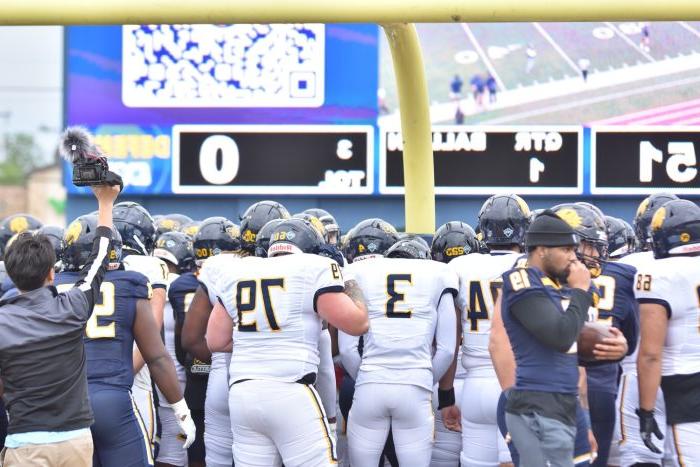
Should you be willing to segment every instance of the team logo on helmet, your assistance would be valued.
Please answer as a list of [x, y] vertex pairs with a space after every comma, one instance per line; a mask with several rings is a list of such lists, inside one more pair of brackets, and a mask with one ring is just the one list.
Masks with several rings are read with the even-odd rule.
[[287, 232], [286, 237], [289, 240], [293, 240], [296, 236], [296, 234], [292, 231], [291, 230]]
[[29, 227], [29, 223], [25, 216], [19, 216], [10, 220], [10, 226], [9, 224], [10, 230], [14, 233], [18, 233], [26, 231]]
[[78, 221], [73, 221], [66, 230], [64, 237], [64, 241], [65, 241], [67, 245], [72, 245], [79, 237], [82, 231], [82, 224]]
[[666, 210], [664, 207], [660, 207], [653, 215], [651, 223], [651, 227], [652, 231], [657, 231], [661, 228], [666, 217]]
[[569, 208], [565, 208], [560, 210], [556, 212], [557, 216], [558, 216], [567, 223], [571, 227], [575, 229], [579, 227], [582, 223], [582, 219], [580, 215], [573, 209]]
[[367, 245], [367, 250], [373, 253], [378, 250], [378, 246], [376, 243], [372, 242]]
[[513, 194], [512, 196], [517, 202], [521, 210], [525, 216], [529, 216], [530, 214], [530, 210], [528, 205], [527, 204], [520, 196]]
[[160, 226], [164, 229], [175, 230], [177, 226], [175, 221], [170, 219], [162, 219], [160, 222]]
[[645, 198], [639, 205], [636, 213], [636, 217], [643, 215], [646, 211], [648, 207], [650, 200], [649, 198]]
[[511, 227], [507, 227], [507, 228], [503, 230], [504, 235], [508, 238], [511, 238], [512, 234], [513, 236], [514, 231]]
[[380, 228], [385, 232], [388, 234], [397, 234], [397, 231], [392, 225], [385, 222], [381, 222], [380, 224]]
[[681, 242], [686, 243], [687, 243], [690, 241], [691, 237], [689, 233], [685, 232], [683, 233], [681, 233], [680, 238], [679, 236]]
[[[231, 226], [226, 228], [227, 233], [231, 238], [235, 238], [240, 235], [240, 231], [238, 227], [234, 226]], [[254, 237], [256, 236], [253, 233]]]
[[258, 235], [249, 229], [246, 229], [243, 233], [242, 237], [243, 241], [251, 243], [255, 242], [257, 236]]
[[325, 232], [325, 227], [321, 221], [316, 217], [311, 215], [308, 219], [311, 224], [322, 237], [324, 236]]

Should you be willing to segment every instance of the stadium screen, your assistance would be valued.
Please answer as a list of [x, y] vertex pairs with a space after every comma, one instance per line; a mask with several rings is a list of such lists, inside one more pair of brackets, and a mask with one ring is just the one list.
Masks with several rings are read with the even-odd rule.
[[[373, 195], [403, 193], [402, 142], [396, 89], [389, 48], [381, 30], [376, 25], [173, 25], [66, 28], [66, 124], [81, 124], [92, 130], [114, 169], [126, 177], [128, 193], [138, 195], [189, 194], [258, 194]], [[524, 194], [560, 195], [571, 194], [630, 195], [662, 190], [700, 194], [697, 156], [700, 151], [700, 111], [699, 58], [700, 22], [634, 23], [606, 23], [418, 24], [431, 102], [437, 195], [488, 195], [509, 189]], [[70, 183], [70, 170], [64, 172], [69, 194], [86, 193]]]

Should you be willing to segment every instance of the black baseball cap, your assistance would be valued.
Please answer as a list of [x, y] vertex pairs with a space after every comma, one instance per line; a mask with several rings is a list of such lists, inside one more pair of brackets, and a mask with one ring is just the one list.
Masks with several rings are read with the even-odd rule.
[[527, 247], [546, 246], [546, 247], [569, 246], [574, 246], [579, 244], [579, 237], [571, 226], [554, 212], [548, 209], [540, 213], [531, 223], [526, 234], [525, 242]]

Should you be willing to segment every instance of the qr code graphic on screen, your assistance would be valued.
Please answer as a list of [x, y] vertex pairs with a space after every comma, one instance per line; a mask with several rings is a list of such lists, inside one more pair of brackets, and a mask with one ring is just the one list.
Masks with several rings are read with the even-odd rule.
[[324, 103], [325, 27], [321, 24], [240, 25], [147, 25], [123, 27], [123, 60], [122, 99], [127, 107], [318, 107]]

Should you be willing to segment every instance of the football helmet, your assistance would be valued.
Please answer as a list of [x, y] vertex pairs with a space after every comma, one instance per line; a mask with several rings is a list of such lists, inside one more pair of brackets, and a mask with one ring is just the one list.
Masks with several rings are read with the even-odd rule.
[[203, 220], [193, 240], [193, 245], [196, 261], [200, 262], [209, 257], [224, 253], [240, 252], [241, 248], [241, 237], [239, 227], [229, 220], [223, 217], [211, 217]]
[[172, 231], [161, 234], [157, 239], [154, 251], [154, 256], [159, 258], [172, 264], [176, 267], [179, 274], [192, 271], [196, 268], [194, 251], [192, 239], [185, 233], [175, 231]]
[[26, 231], [39, 229], [42, 225], [42, 222], [35, 217], [28, 214], [17, 214], [6, 217], [0, 224], [0, 256], [4, 251], [8, 242], [14, 235]]
[[54, 269], [57, 272], [62, 269], [62, 260], [63, 246], [64, 228], [52, 225], [46, 225], [38, 229], [36, 233], [46, 236], [53, 246], [57, 261]]
[[[63, 241], [63, 251], [61, 255], [63, 266], [65, 271], [79, 271], [86, 263], [91, 253], [96, 230], [98, 223], [98, 217], [94, 215], [88, 214], [79, 217], [69, 224], [64, 232]], [[112, 229], [112, 238], [108, 254], [110, 270], [118, 267], [121, 260], [123, 247], [122, 240], [120, 233], [114, 226]]]
[[396, 242], [386, 251], [385, 256], [389, 258], [428, 259], [431, 259], [431, 252], [427, 242], [420, 237], [416, 236], [407, 236], [400, 239]]
[[114, 225], [119, 232], [123, 242], [123, 252], [125, 256], [131, 254], [146, 256], [152, 255], [156, 237], [156, 227], [154, 222], [148, 211], [138, 203], [125, 201], [114, 205], [113, 212], [113, 219]]
[[173, 213], [162, 216], [157, 220], [154, 219], [156, 227], [156, 236], [158, 237], [164, 233], [172, 231], [182, 231], [183, 227], [192, 223], [194, 221], [189, 217], [182, 214]]
[[363, 256], [376, 255], [383, 256], [386, 252], [399, 238], [398, 234], [394, 226], [379, 218], [364, 219], [349, 231], [343, 244], [343, 253], [345, 257], [350, 263]]
[[[604, 218], [601, 218], [596, 211], [586, 206], [576, 203], [565, 203], [553, 207], [552, 211], [563, 220], [576, 232], [580, 240], [578, 256], [579, 260], [587, 266], [593, 277], [598, 277], [602, 270], [602, 262], [608, 259], [608, 240]], [[582, 251], [586, 248], [586, 244], [592, 246], [598, 254], [597, 256], [586, 254]]]
[[665, 203], [655, 211], [651, 221], [652, 247], [655, 258], [664, 258], [675, 255], [684, 255], [689, 254], [696, 255], [700, 254], [700, 207], [689, 200], [676, 199]]
[[242, 248], [252, 254], [255, 252], [256, 241], [256, 237], [260, 229], [268, 222], [273, 219], [290, 219], [289, 213], [283, 205], [274, 201], [266, 200], [252, 204], [241, 217], [241, 225], [240, 223]]
[[432, 259], [445, 263], [448, 263], [456, 257], [472, 253], [480, 252], [480, 243], [474, 230], [471, 226], [466, 223], [459, 221], [450, 221], [438, 228], [432, 242], [431, 249]]
[[668, 193], [657, 193], [651, 195], [643, 200], [639, 205], [633, 221], [633, 225], [639, 248], [642, 251], [647, 251], [651, 249], [652, 245], [652, 238], [650, 226], [652, 218], [656, 210], [662, 206], [666, 202], [679, 199], [676, 195]]
[[268, 256], [272, 257], [285, 254], [298, 253], [306, 253], [315, 254], [319, 253], [325, 242], [321, 233], [309, 220], [301, 218], [290, 218], [282, 221], [273, 229], [271, 238], [269, 243]]
[[319, 208], [311, 208], [302, 212], [313, 215], [319, 219], [324, 226], [326, 231], [325, 239], [328, 244], [337, 245], [340, 241], [341, 233], [340, 228], [335, 218], [328, 212]]
[[273, 231], [284, 219], [273, 219], [266, 223], [258, 232], [256, 239], [256, 243], [255, 256], [260, 257], [267, 257], [267, 254], [269, 246]]
[[530, 211], [526, 202], [517, 195], [495, 195], [489, 198], [482, 206], [478, 216], [478, 228], [483, 235], [483, 239], [488, 247], [498, 246], [519, 245], [522, 249], [529, 224]]
[[605, 216], [606, 231], [608, 239], [608, 254], [610, 258], [620, 258], [634, 252], [636, 247], [636, 238], [633, 229], [628, 223], [621, 219], [610, 216]]

